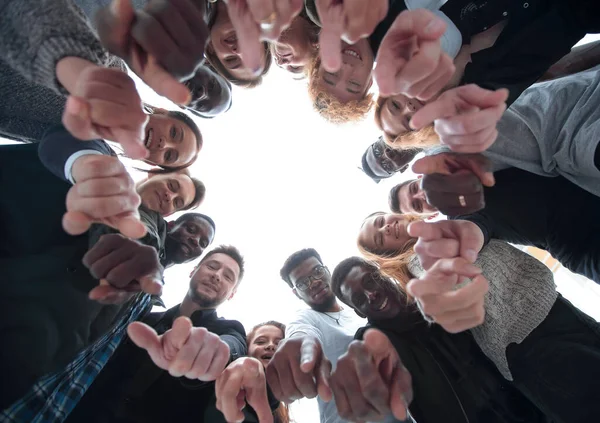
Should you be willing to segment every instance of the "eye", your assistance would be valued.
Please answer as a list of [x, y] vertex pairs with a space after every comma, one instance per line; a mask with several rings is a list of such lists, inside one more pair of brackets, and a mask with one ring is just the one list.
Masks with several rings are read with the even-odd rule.
[[175, 207], [178, 209], [180, 209], [184, 207], [184, 201], [179, 197], [177, 197], [174, 202]]
[[173, 150], [171, 149], [169, 149], [165, 151], [164, 155], [164, 159], [165, 163], [171, 163], [174, 161], [174, 157]]
[[207, 248], [208, 246], [208, 240], [205, 238], [202, 239], [200, 244], [203, 249]]
[[196, 228], [197, 230], [196, 226], [192, 225], [188, 225], [186, 228], [188, 232], [192, 234], [196, 233]]
[[175, 126], [172, 126], [170, 130], [170, 135], [173, 140], [175, 140], [175, 139], [177, 135], [177, 130]]
[[399, 110], [400, 110], [400, 105], [394, 100], [392, 100], [391, 103], [394, 109]]

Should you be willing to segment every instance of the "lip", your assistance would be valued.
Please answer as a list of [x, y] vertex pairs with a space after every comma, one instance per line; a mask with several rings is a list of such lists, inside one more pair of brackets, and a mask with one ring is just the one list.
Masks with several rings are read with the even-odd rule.
[[186, 244], [180, 244], [183, 251], [185, 255], [189, 257], [191, 252], [190, 247]]
[[147, 132], [145, 143], [146, 148], [147, 148], [150, 150], [152, 150], [154, 138], [154, 132], [152, 128], [149, 128]]
[[385, 297], [385, 298], [379, 307], [375, 308], [373, 308], [373, 311], [380, 312], [384, 310], [387, 306], [388, 304], [388, 297]]
[[326, 287], [322, 287], [319, 291], [312, 295], [311, 296], [313, 300], [317, 300], [320, 299], [327, 294], [327, 290]]
[[396, 239], [399, 239], [400, 235], [399, 221], [396, 221], [394, 225], [394, 230]]
[[342, 54], [346, 56], [351, 57], [358, 60], [362, 62], [363, 61], [362, 57], [357, 49], [353, 47], [347, 47], [342, 50]]

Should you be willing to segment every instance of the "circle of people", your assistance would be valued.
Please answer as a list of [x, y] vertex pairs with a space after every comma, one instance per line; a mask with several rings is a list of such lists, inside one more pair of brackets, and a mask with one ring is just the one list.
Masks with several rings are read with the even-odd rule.
[[[567, 268], [600, 284], [600, 197], [600, 43], [572, 48], [587, 34], [600, 32], [600, 5], [592, 0], [304, 0], [2, 0], [0, 20], [0, 135], [20, 143], [0, 146], [0, 174], [2, 178], [0, 259], [3, 276], [0, 310], [2, 383], [0, 422], [291, 422], [288, 405], [299, 398], [317, 398], [321, 422], [519, 422], [588, 423], [600, 420], [600, 325], [557, 293], [551, 269], [509, 243], [542, 247]], [[373, 113], [381, 135], [362, 155], [362, 171], [376, 183], [405, 171], [418, 153], [425, 154], [411, 166], [420, 178], [403, 182], [389, 191], [390, 212], [374, 212], [359, 225], [357, 243], [362, 256], [347, 258], [330, 271], [316, 250], [309, 248], [293, 253], [281, 267], [281, 278], [307, 307], [286, 325], [272, 320], [253, 328], [247, 336], [241, 323], [217, 316], [216, 308], [234, 295], [244, 275], [244, 258], [234, 246], [222, 245], [209, 250], [217, 225], [209, 216], [191, 211], [167, 222], [168, 215], [198, 208], [207, 188], [187, 170], [201, 152], [205, 139], [193, 118], [214, 118], [232, 108], [232, 84], [250, 90], [267, 78], [272, 61], [295, 79], [304, 79], [315, 111], [335, 125], [358, 121]], [[162, 313], [150, 312], [161, 300], [164, 269], [200, 258], [182, 303]], [[130, 72], [181, 109], [165, 110], [142, 102]], [[121, 162], [121, 154], [145, 166], [148, 177], [136, 185]], [[447, 220], [427, 221], [441, 212]]]

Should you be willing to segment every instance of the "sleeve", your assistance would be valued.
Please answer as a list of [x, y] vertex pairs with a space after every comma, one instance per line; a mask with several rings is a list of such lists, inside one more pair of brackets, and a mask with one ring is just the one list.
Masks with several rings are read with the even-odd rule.
[[227, 320], [223, 319], [218, 321], [218, 326], [212, 327], [207, 326], [208, 330], [215, 333], [220, 336], [221, 340], [229, 346], [230, 350], [230, 362], [247, 355], [247, 351], [246, 334], [244, 328], [240, 322], [232, 320]]
[[308, 312], [308, 310], [301, 310], [297, 315], [295, 319], [286, 325], [286, 338], [290, 338], [300, 336], [312, 336], [319, 340], [323, 345], [324, 341], [324, 336], [322, 332], [319, 328], [318, 322], [316, 322]]
[[59, 178], [68, 182], [74, 183], [71, 176], [71, 168], [77, 158], [87, 154], [95, 154], [116, 156], [115, 152], [110, 148], [106, 142], [102, 140], [82, 141], [73, 136], [61, 125], [52, 128], [46, 133], [39, 143], [38, 152], [40, 159], [46, 168]]
[[103, 66], [110, 61], [111, 57], [102, 47], [83, 12], [70, 0], [0, 0], [0, 55], [3, 60], [29, 80], [63, 93], [63, 89], [56, 77], [56, 64], [64, 57], [75, 56]]

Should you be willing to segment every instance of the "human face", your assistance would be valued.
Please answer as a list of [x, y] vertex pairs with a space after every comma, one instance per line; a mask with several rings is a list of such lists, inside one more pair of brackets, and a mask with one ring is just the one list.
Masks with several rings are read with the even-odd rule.
[[425, 105], [418, 100], [413, 98], [409, 98], [400, 94], [386, 99], [381, 108], [381, 118], [382, 128], [384, 132], [390, 135], [395, 136], [412, 131], [410, 127], [409, 123], [413, 115]]
[[276, 41], [272, 43], [270, 47], [277, 66], [293, 74], [301, 74], [310, 60], [315, 49], [311, 44], [308, 33], [309, 27], [309, 23], [302, 17], [298, 16], [292, 22], [289, 28], [284, 31]]
[[387, 214], [381, 213], [370, 217], [365, 220], [359, 234], [359, 244], [368, 250], [378, 254], [395, 253], [401, 250], [411, 238], [407, 231], [407, 227], [410, 222], [404, 215], [396, 214]]
[[269, 325], [265, 325], [257, 329], [249, 343], [248, 348], [248, 355], [257, 359], [260, 360], [265, 367], [268, 365], [280, 342], [284, 337], [284, 333], [277, 327]]
[[366, 154], [366, 160], [370, 168], [374, 174], [381, 178], [387, 178], [398, 172], [403, 172], [407, 168], [410, 161], [414, 157], [414, 153], [409, 150], [403, 152], [389, 147], [381, 138], [369, 147]]
[[171, 167], [179, 167], [189, 164], [198, 152], [198, 141], [195, 135], [189, 126], [179, 120], [162, 113], [155, 113], [149, 116], [149, 121], [145, 130], [145, 146], [150, 151], [146, 161], [155, 165]]
[[167, 236], [168, 246], [167, 250], [169, 258], [172, 262], [177, 264], [187, 262], [199, 257], [212, 242], [215, 234], [212, 226], [205, 220], [201, 218], [190, 218], [171, 228]]
[[151, 210], [158, 212], [163, 216], [167, 216], [186, 207], [191, 204], [195, 196], [195, 187], [190, 177], [184, 174], [171, 174], [169, 175], [154, 175], [145, 181], [138, 185], [137, 191], [141, 198], [143, 205]]
[[355, 310], [366, 317], [371, 321], [375, 321], [389, 319], [395, 317], [400, 311], [401, 306], [399, 292], [396, 288], [395, 290], [391, 280], [360, 266], [355, 266], [350, 271], [340, 286], [343, 301], [349, 304]]
[[372, 72], [374, 60], [372, 50], [366, 39], [362, 39], [353, 45], [342, 42], [342, 66], [337, 72], [333, 73], [327, 72], [322, 65], [318, 68], [319, 87], [329, 93], [342, 103], [363, 99], [372, 84]]
[[[220, 62], [228, 71], [232, 75], [236, 78], [242, 80], [252, 80], [255, 76], [255, 71], [248, 68], [243, 64], [241, 52], [239, 48], [238, 39], [234, 28], [231, 22], [226, 5], [222, 2], [217, 2], [217, 15], [214, 24], [211, 29], [211, 40], [208, 48], [212, 49]], [[266, 58], [261, 48], [261, 60], [264, 64]]]
[[227, 254], [217, 253], [212, 255], [201, 263], [192, 275], [188, 295], [198, 306], [205, 308], [214, 308], [233, 296], [239, 279], [240, 268], [236, 261]]
[[201, 66], [196, 72], [193, 78], [184, 83], [190, 90], [192, 94], [192, 101], [185, 107], [191, 112], [202, 117], [213, 117], [228, 110], [231, 105], [231, 90], [223, 77], [213, 72], [207, 66]]
[[[293, 289], [297, 296], [313, 309], [317, 311], [326, 311], [334, 305], [336, 300], [334, 295], [330, 287], [331, 277], [330, 273], [326, 271], [321, 279], [314, 280], [309, 284], [307, 289], [303, 290], [296, 288]], [[313, 275], [315, 269], [323, 265], [314, 257], [309, 257], [301, 263], [290, 272], [290, 279], [295, 288], [298, 282]]]
[[397, 193], [401, 213], [411, 213], [425, 215], [436, 213], [438, 210], [434, 207], [428, 204], [426, 198], [424, 191], [423, 191], [419, 180], [415, 180], [407, 184], [403, 185]]

